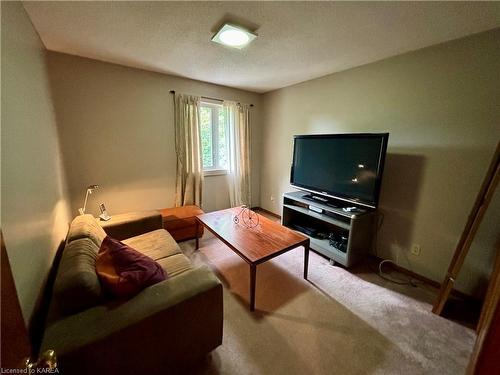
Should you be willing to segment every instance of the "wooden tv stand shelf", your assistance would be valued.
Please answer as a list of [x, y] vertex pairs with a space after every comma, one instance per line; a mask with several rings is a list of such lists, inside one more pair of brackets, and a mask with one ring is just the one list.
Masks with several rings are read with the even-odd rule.
[[[357, 213], [346, 212], [340, 207], [334, 207], [330, 205], [305, 198], [309, 195], [305, 192], [299, 191], [283, 194], [282, 225], [298, 230], [310, 238], [310, 248], [345, 266], [350, 267], [366, 255], [372, 244], [372, 236], [374, 232], [376, 211], [364, 208]], [[308, 235], [297, 227], [312, 229], [322, 234], [334, 233], [339, 239], [341, 235], [347, 238], [345, 252], [331, 245], [329, 238], [319, 238], [315, 235]]]

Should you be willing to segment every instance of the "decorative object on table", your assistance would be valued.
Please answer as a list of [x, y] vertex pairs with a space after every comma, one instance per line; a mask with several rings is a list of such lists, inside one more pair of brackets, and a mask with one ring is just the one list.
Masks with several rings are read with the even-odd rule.
[[[28, 358], [25, 363], [25, 367], [28, 373], [57, 373], [56, 368], [57, 370], [57, 361], [56, 352], [50, 349], [43, 352], [37, 360], [36, 362], [33, 362]], [[54, 371], [45, 371], [41, 369], [49, 369]]]
[[240, 210], [238, 214], [233, 217], [233, 222], [237, 224], [241, 223], [248, 228], [253, 228], [259, 225], [259, 216], [245, 205], [242, 205]]
[[88, 198], [89, 194], [92, 194], [94, 190], [98, 189], [99, 187], [99, 185], [89, 185], [86, 190], [86, 193], [83, 208], [79, 208], [79, 214], [81, 215], [85, 214], [85, 211]]
[[101, 213], [99, 216], [100, 219], [104, 221], [107, 221], [111, 219], [111, 215], [110, 217], [103, 202], [99, 206], [100, 211]]

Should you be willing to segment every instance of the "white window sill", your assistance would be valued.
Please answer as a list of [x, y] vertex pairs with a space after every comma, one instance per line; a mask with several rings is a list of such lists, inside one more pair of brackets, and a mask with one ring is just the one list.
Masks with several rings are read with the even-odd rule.
[[204, 176], [212, 176], [227, 175], [228, 173], [228, 171], [224, 169], [211, 169], [207, 170], [204, 170]]

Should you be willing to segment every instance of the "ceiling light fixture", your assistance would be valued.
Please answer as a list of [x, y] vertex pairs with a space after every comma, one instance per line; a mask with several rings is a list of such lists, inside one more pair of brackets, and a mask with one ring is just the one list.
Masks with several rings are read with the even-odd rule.
[[256, 35], [241, 27], [229, 24], [224, 24], [214, 36], [211, 40], [214, 42], [225, 45], [231, 47], [239, 49], [243, 48], [256, 38]]

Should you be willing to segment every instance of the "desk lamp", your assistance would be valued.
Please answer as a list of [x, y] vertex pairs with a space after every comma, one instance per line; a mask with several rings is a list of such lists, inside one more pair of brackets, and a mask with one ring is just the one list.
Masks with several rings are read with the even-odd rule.
[[79, 208], [79, 211], [80, 215], [84, 215], [88, 198], [88, 196], [90, 193], [91, 195], [94, 190], [98, 189], [99, 185], [89, 185], [87, 188], [84, 203], [83, 208]]

